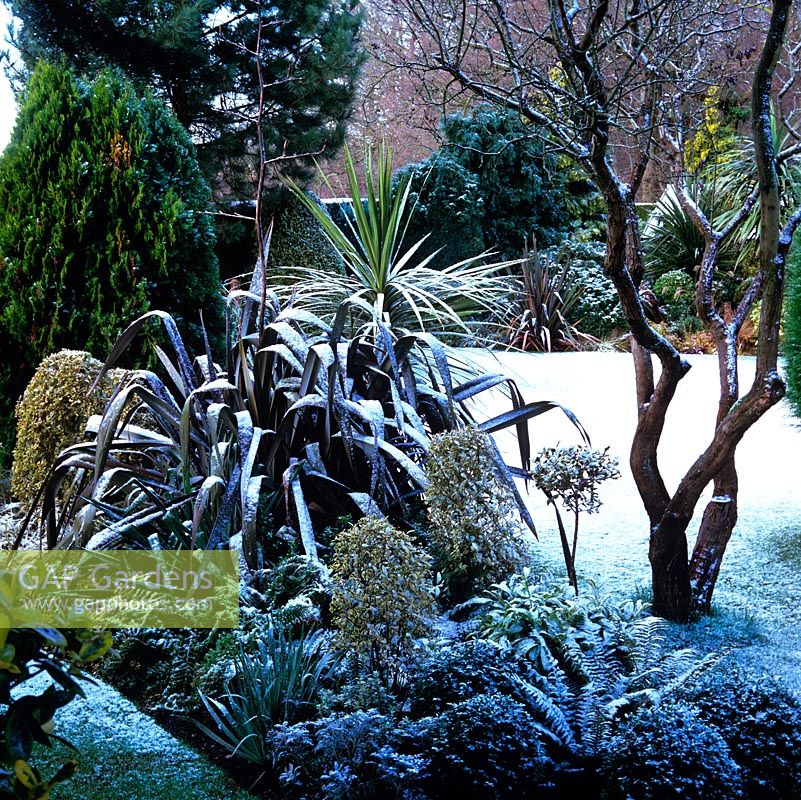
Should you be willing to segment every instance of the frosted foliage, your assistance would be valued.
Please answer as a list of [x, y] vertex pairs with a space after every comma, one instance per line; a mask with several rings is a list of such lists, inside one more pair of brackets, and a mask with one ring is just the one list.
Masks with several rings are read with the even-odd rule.
[[598, 491], [599, 484], [606, 480], [620, 478], [617, 458], [609, 455], [608, 448], [601, 451], [596, 451], [584, 446], [575, 446], [566, 448], [546, 448], [538, 455], [533, 468], [534, 480], [537, 486], [549, 496], [559, 498], [567, 509], [575, 514], [580, 512], [595, 513], [600, 509], [601, 503]]
[[500, 477], [492, 452], [493, 445], [487, 435], [473, 428], [438, 435], [432, 438], [428, 468], [430, 485], [425, 498], [430, 523], [432, 544], [444, 573], [450, 582], [462, 585], [465, 593], [474, 592], [505, 578], [519, 566], [522, 554], [522, 526], [510, 488]]
[[84, 351], [61, 350], [46, 357], [38, 367], [16, 408], [18, 436], [12, 473], [12, 489], [16, 497], [26, 506], [33, 502], [55, 457], [65, 448], [83, 440], [86, 423], [91, 415], [100, 413], [116, 387], [126, 374], [124, 370], [108, 371], [96, 389], [91, 391], [103, 364]]
[[334, 543], [334, 557], [331, 567], [333, 586], [331, 613], [337, 632], [336, 643], [342, 651], [359, 654], [383, 679], [391, 682], [401, 673], [404, 665], [415, 649], [415, 640], [428, 632], [430, 619], [434, 611], [433, 588], [430, 573], [430, 558], [407, 533], [396, 529], [385, 520], [374, 517], [366, 517], [338, 535]]

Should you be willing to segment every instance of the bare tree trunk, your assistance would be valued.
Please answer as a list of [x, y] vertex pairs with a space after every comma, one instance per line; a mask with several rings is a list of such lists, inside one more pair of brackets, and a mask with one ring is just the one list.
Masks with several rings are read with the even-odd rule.
[[[758, 180], [755, 189], [720, 231], [704, 215], [679, 180], [680, 198], [707, 242], [696, 290], [696, 310], [717, 344], [720, 373], [720, 396], [715, 427], [710, 442], [670, 493], [659, 470], [658, 449], [668, 408], [690, 363], [647, 321], [639, 294], [644, 262], [633, 203], [657, 138], [668, 143], [675, 154], [683, 152], [682, 129], [687, 111], [676, 93], [678, 80], [689, 98], [708, 77], [704, 73], [705, 47], [714, 46], [721, 28], [713, 22], [724, 12], [736, 13], [733, 25], [741, 22], [739, 5], [656, 3], [658, 18], [643, 13], [643, 5], [622, 0], [590, 0], [586, 3], [550, 0], [533, 14], [529, 5], [500, 0], [489, 3], [455, 2], [438, 14], [439, 6], [420, 0], [395, 0], [409, 10], [421, 36], [418, 68], [445, 72], [461, 89], [497, 106], [512, 109], [550, 134], [584, 169], [603, 195], [607, 214], [605, 271], [615, 285], [631, 335], [636, 384], [637, 422], [629, 463], [650, 523], [649, 557], [652, 570], [655, 614], [686, 621], [695, 608], [708, 609], [723, 555], [737, 518], [736, 448], [746, 431], [783, 397], [784, 385], [777, 371], [778, 335], [786, 257], [794, 232], [801, 222], [801, 208], [783, 222], [777, 165], [801, 144], [776, 153], [770, 117], [773, 78], [786, 34], [793, 0], [774, 0], [763, 12], [771, 15], [753, 80], [752, 125]], [[713, 286], [720, 246], [742, 226], [758, 203], [760, 211], [759, 271], [731, 322], [723, 320], [715, 307]], [[760, 293], [762, 303], [755, 377], [747, 392], [740, 398], [735, 342], [740, 328]], [[610, 152], [610, 131], [618, 136], [629, 129], [636, 160], [629, 185], [621, 181]], [[702, 494], [711, 482], [715, 495], [705, 512], [691, 560], [688, 556], [687, 528]], [[558, 80], [553, 77], [551, 60], [537, 60], [537, 46], [549, 48], [561, 66]], [[667, 60], [659, 44], [683, 45]], [[630, 91], [633, 74], [640, 74], [642, 91]], [[662, 368], [657, 379], [652, 362], [654, 355]]]
[[683, 622], [689, 620], [692, 604], [692, 598], [689, 575], [688, 554], [688, 546], [686, 532], [690, 519], [686, 516], [680, 517], [667, 513], [652, 530], [649, 547], [649, 559], [651, 564], [653, 596], [652, 609], [656, 615]]
[[708, 613], [711, 607], [712, 597], [726, 548], [736, 523], [738, 514], [737, 505], [738, 478], [733, 454], [726, 462], [714, 481], [714, 495], [705, 510], [690, 563], [690, 580], [693, 598], [694, 610], [700, 613]]

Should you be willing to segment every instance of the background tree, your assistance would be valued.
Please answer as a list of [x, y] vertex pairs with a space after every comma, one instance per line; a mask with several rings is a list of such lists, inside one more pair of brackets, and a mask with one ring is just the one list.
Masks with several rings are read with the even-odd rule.
[[508, 259], [519, 257], [533, 234], [543, 247], [557, 244], [568, 231], [598, 215], [598, 196], [584, 175], [564, 157], [559, 157], [543, 136], [535, 137], [515, 112], [480, 103], [468, 112], [448, 115], [442, 123], [443, 144], [429, 159], [401, 170], [397, 179], [410, 175], [415, 213], [411, 219], [407, 240], [417, 241], [428, 233], [432, 233], [422, 251], [425, 255], [445, 246], [435, 265], [444, 266], [489, 249]]
[[[149, 87], [166, 102], [196, 142], [200, 161], [218, 196], [252, 197], [259, 160], [255, 122], [261, 105], [265, 136], [265, 156], [279, 172], [298, 178], [306, 177], [312, 157], [336, 153], [344, 138], [362, 57], [358, 41], [361, 18], [356, 0], [273, 0], [268, 3], [245, 0], [223, 3], [206, 0], [131, 0], [121, 3], [116, 0], [3, 0], [22, 22], [17, 44], [29, 69], [41, 57], [65, 57], [79, 71], [92, 72], [105, 65], [117, 66], [140, 87]], [[253, 58], [259, 49], [262, 75], [255, 73]]]
[[200, 172], [189, 137], [164, 104], [149, 93], [141, 97], [120, 74], [106, 69], [91, 84], [79, 79], [69, 70], [42, 63], [34, 72], [24, 92], [15, 129], [0, 162], [0, 327], [6, 352], [0, 377], [5, 398], [3, 438], [7, 441], [13, 403], [44, 356], [63, 347], [79, 347], [103, 358], [121, 330], [134, 318], [151, 307], [171, 312], [189, 339], [201, 346], [200, 310], [212, 340], [224, 330], [212, 221], [206, 214], [210, 201], [209, 189]]
[[[607, 248], [604, 268], [614, 283], [633, 339], [638, 419], [629, 460], [651, 526], [650, 547], [655, 612], [676, 619], [687, 619], [694, 607], [708, 610], [721, 561], [737, 517], [737, 481], [733, 455], [742, 436], [785, 392], [777, 370], [778, 328], [783, 296], [784, 266], [790, 242], [801, 215], [782, 208], [776, 165], [799, 150], [776, 151], [770, 121], [771, 98], [780, 105], [788, 90], [774, 91], [773, 79], [792, 8], [792, 0], [775, 0], [771, 9], [699, 0], [590, 0], [568, 4], [560, 0], [536, 4], [505, 0], [455, 0], [436, 8], [423, 0], [400, 0], [415, 47], [404, 47], [403, 64], [423, 74], [432, 70], [451, 76], [453, 94], [466, 93], [512, 111], [545, 130], [584, 170], [603, 195], [607, 213]], [[635, 201], [648, 165], [660, 151], [679, 181], [682, 200], [706, 238], [696, 296], [697, 313], [715, 340], [720, 366], [720, 398], [712, 440], [671, 493], [659, 470], [657, 451], [671, 399], [690, 365], [648, 322], [638, 289], [643, 276], [643, 258]], [[687, 126], [700, 121], [701, 104], [691, 100], [721, 79], [740, 30], [761, 31], [765, 41], [753, 75], [752, 121], [758, 182], [722, 229], [715, 229], [683, 186], [681, 156]], [[758, 273], [732, 320], [725, 321], [714, 308], [713, 283], [719, 248], [742, 224], [757, 203], [761, 217]], [[760, 292], [762, 296], [755, 382], [741, 398], [736, 346], [737, 333]], [[711, 482], [714, 489], [690, 559], [686, 531], [700, 496]], [[662, 372], [656, 378], [651, 354], [658, 357]]]

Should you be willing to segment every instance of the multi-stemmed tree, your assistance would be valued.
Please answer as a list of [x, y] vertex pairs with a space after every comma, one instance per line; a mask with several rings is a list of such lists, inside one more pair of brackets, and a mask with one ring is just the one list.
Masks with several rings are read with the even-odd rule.
[[[785, 46], [794, 8], [792, 0], [752, 5], [699, 0], [549, 0], [532, 4], [518, 0], [398, 0], [408, 33], [397, 55], [400, 64], [423, 75], [444, 74], [450, 78], [452, 96], [466, 94], [511, 110], [547, 134], [550, 142], [579, 163], [603, 195], [607, 216], [606, 271], [615, 285], [632, 336], [638, 419], [629, 460], [650, 523], [650, 548], [655, 612], [673, 619], [687, 619], [694, 609], [708, 610], [724, 553], [737, 518], [738, 485], [734, 457], [742, 436], [785, 392], [777, 367], [778, 339], [787, 255], [801, 212], [790, 208], [781, 194], [776, 168], [801, 151], [797, 142], [777, 153], [770, 121], [771, 102], [781, 111], [792, 93], [793, 68], [781, 72], [783, 86], [774, 80], [782, 52], [790, 60], [800, 48]], [[675, 180], [682, 202], [702, 232], [706, 243], [697, 283], [697, 313], [715, 340], [720, 368], [720, 397], [711, 439], [673, 491], [668, 491], [656, 457], [668, 407], [690, 364], [648, 321], [639, 291], [643, 275], [643, 257], [635, 205], [646, 171], [655, 160]], [[718, 83], [733, 66], [752, 69], [752, 130], [758, 175], [745, 201], [730, 214], [724, 228], [714, 228], [686, 190], [682, 161], [683, 132], [691, 128], [709, 86]], [[716, 311], [713, 279], [721, 244], [741, 228], [756, 205], [760, 214], [758, 272], [730, 321]], [[759, 340], [754, 383], [741, 395], [736, 349], [737, 332], [760, 297]], [[703, 490], [711, 483], [715, 487], [691, 553], [686, 531]], [[761, 53], [751, 67], [748, 42], [761, 41]], [[652, 355], [662, 368], [656, 375]]]

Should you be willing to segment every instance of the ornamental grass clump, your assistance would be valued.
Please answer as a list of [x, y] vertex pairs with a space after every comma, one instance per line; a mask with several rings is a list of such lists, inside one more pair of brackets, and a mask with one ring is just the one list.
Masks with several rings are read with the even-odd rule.
[[90, 416], [101, 413], [117, 385], [125, 374], [125, 370], [113, 370], [106, 373], [97, 388], [92, 392], [92, 386], [104, 365], [85, 351], [63, 350], [47, 356], [39, 366], [16, 407], [18, 437], [14, 453], [12, 476], [12, 493], [26, 508], [33, 503], [56, 456], [67, 447], [83, 440], [86, 424]]
[[488, 435], [472, 427], [441, 434], [432, 438], [427, 466], [429, 485], [425, 497], [431, 531], [431, 542], [437, 564], [446, 580], [451, 599], [457, 602], [464, 600], [495, 582], [503, 580], [519, 566], [523, 555], [522, 526], [508, 482], [502, 480], [493, 452], [494, 445]]
[[340, 650], [358, 655], [370, 670], [379, 674], [383, 682], [393, 685], [397, 683], [416, 648], [416, 640], [426, 635], [434, 609], [433, 588], [430, 570], [430, 559], [409, 534], [395, 528], [385, 520], [372, 516], [364, 518], [338, 535], [334, 543], [334, 557], [331, 567], [333, 586], [331, 612], [334, 625], [337, 629], [336, 644]]

